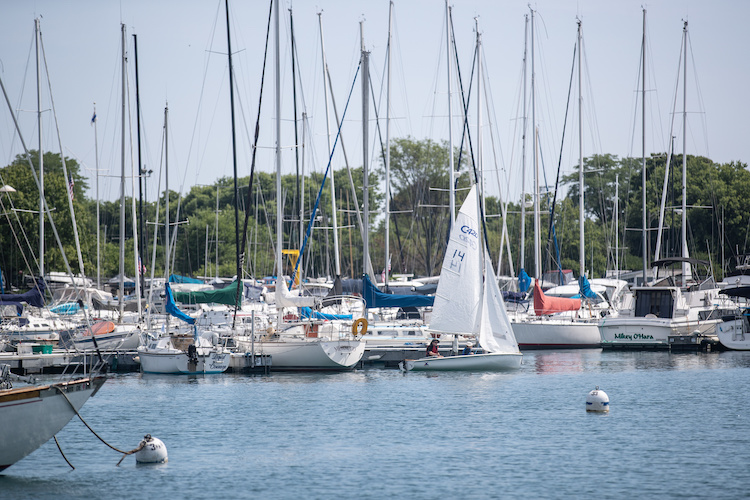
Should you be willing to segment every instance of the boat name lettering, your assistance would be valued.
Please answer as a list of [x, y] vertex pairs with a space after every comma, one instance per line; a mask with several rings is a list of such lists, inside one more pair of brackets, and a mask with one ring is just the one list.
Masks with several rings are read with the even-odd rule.
[[615, 339], [626, 340], [654, 340], [654, 337], [652, 335], [637, 333], [632, 335], [628, 335], [623, 333], [619, 333], [614, 335]]

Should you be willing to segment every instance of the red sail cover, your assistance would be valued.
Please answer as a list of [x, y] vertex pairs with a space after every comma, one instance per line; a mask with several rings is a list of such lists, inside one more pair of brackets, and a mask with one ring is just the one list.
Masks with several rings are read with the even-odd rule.
[[534, 309], [537, 316], [554, 314], [559, 312], [580, 310], [581, 300], [569, 298], [547, 296], [543, 293], [538, 280], [535, 280], [534, 287]]

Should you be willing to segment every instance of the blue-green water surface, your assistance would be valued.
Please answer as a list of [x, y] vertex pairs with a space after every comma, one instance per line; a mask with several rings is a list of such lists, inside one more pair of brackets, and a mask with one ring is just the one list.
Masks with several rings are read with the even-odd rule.
[[[552, 352], [526, 351], [520, 371], [505, 373], [408, 373], [376, 368], [336, 374], [276, 373], [266, 376], [221, 375], [201, 377], [114, 375], [80, 413], [103, 438], [122, 450], [134, 449], [147, 432], [165, 442], [170, 456], [167, 465], [137, 466], [132, 455], [115, 467], [121, 456], [101, 443], [75, 418], [57, 437], [76, 470], [69, 469], [52, 441], [0, 474], [0, 498], [197, 498], [364, 498], [738, 498], [750, 495], [750, 352], [671, 354], [667, 352], [616, 352], [580, 350]], [[610, 396], [610, 414], [586, 413], [585, 396], [597, 385]]]

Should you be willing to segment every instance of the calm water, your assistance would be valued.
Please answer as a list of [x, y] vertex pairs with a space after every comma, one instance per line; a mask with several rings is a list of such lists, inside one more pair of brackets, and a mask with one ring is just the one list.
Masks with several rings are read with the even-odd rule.
[[[750, 352], [672, 354], [659, 352], [609, 352], [589, 351], [525, 352], [521, 371], [501, 374], [420, 373], [375, 369], [336, 374], [273, 374], [269, 376], [220, 375], [194, 378], [132, 374], [115, 376], [83, 408], [82, 415], [107, 441], [124, 450], [134, 449], [146, 432], [164, 441], [169, 451], [169, 464], [137, 467], [132, 455], [116, 468], [120, 455], [99, 442], [76, 418], [57, 437], [76, 470], [69, 470], [52, 441], [0, 475], [0, 497], [5, 498], [352, 498], [427, 498], [590, 497], [728, 498], [747, 497], [750, 480]], [[585, 396], [597, 385], [609, 394], [612, 409], [608, 415], [585, 413]]]

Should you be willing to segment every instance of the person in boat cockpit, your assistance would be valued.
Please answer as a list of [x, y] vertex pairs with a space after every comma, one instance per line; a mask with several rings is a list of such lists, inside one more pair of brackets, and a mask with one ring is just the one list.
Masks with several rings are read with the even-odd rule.
[[470, 355], [473, 353], [472, 350], [474, 344], [472, 342], [468, 342], [462, 352], [463, 355]]
[[437, 339], [432, 339], [431, 343], [427, 346], [426, 352], [426, 356], [429, 357], [442, 357], [439, 352], [438, 345], [439, 347], [439, 340]]

